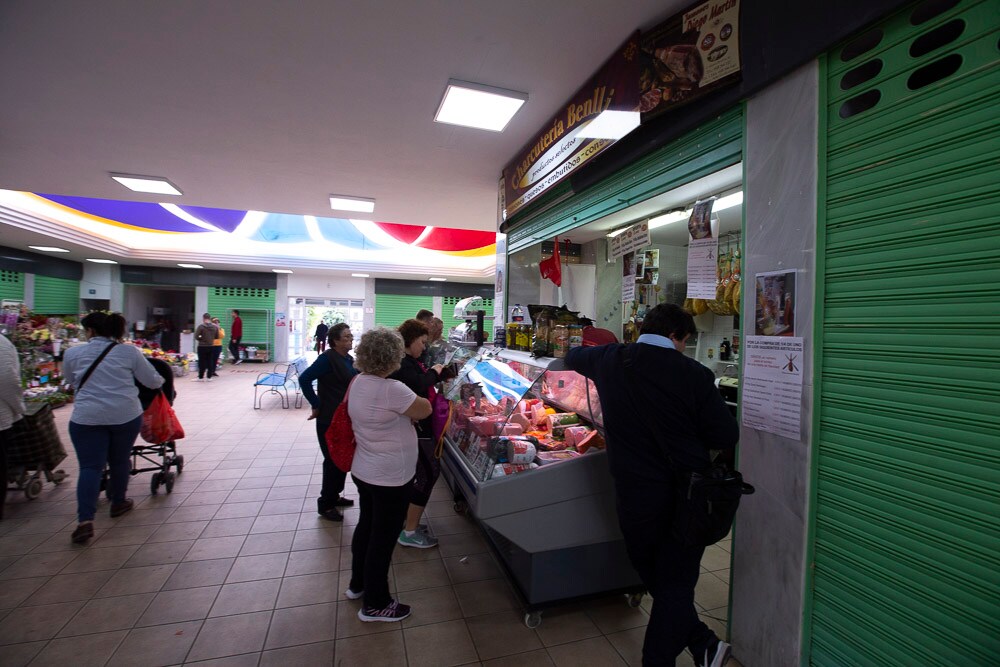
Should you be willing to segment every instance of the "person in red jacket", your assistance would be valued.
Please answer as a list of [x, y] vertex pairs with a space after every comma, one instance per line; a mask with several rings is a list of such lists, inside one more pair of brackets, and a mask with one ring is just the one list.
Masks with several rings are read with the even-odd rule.
[[234, 309], [231, 313], [232, 317], [232, 322], [230, 330], [230, 335], [229, 350], [233, 357], [233, 363], [237, 364], [241, 363], [239, 347], [242, 336], [242, 321], [239, 310]]

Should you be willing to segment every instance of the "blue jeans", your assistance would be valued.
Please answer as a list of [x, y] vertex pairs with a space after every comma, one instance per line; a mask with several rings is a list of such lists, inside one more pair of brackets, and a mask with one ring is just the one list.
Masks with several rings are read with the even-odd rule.
[[113, 505], [125, 502], [131, 470], [131, 450], [141, 429], [142, 417], [140, 416], [128, 422], [116, 425], [84, 425], [69, 421], [69, 433], [78, 458], [80, 469], [77, 487], [78, 522], [90, 521], [94, 519], [104, 467], [108, 466], [110, 473], [110, 495]]

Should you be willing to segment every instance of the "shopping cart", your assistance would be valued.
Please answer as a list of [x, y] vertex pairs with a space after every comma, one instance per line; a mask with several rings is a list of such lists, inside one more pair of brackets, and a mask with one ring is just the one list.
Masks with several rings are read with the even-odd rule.
[[68, 477], [64, 471], [56, 468], [67, 456], [55, 425], [51, 406], [46, 403], [36, 402], [27, 402], [25, 415], [11, 426], [7, 448], [8, 468], [7, 480], [3, 480], [9, 487], [12, 483], [17, 490], [22, 490], [29, 501], [37, 498], [43, 489], [43, 479], [58, 485]]

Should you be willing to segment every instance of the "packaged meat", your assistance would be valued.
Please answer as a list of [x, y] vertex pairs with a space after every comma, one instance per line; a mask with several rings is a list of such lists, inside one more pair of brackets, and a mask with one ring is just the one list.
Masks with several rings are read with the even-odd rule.
[[592, 430], [584, 426], [568, 426], [563, 431], [564, 439], [568, 447], [569, 446], [574, 446], [579, 442], [583, 441], [587, 437]]
[[502, 417], [498, 415], [492, 415], [488, 416], [474, 416], [469, 419], [469, 426], [472, 431], [478, 435], [487, 436], [495, 435], [497, 428], [502, 422]]
[[605, 441], [595, 429], [581, 441], [576, 444], [576, 450], [582, 454], [591, 449], [605, 449], [606, 445]]
[[495, 465], [490, 476], [490, 479], [508, 476], [525, 471], [538, 466], [524, 465], [516, 465], [508, 463]]
[[514, 423], [508, 423], [502, 426], [502, 432], [497, 435], [512, 436], [522, 435], [524, 432], [524, 428], [520, 424]]
[[532, 411], [531, 420], [533, 424], [541, 428], [548, 428], [549, 422], [546, 420], [547, 414], [544, 406], [540, 403], [533, 406]]
[[550, 463], [573, 459], [581, 456], [578, 452], [571, 450], [565, 450], [563, 451], [539, 452], [537, 458], [544, 463]]
[[550, 428], [554, 429], [579, 424], [579, 418], [577, 414], [573, 413], [557, 413], [555, 414], [548, 415], [548, 421]]
[[507, 461], [512, 464], [519, 465], [526, 465], [530, 464], [534, 461], [537, 450], [534, 444], [527, 440], [521, 439], [509, 439], [507, 445]]
[[509, 424], [515, 424], [521, 427], [523, 432], [531, 429], [531, 423], [529, 418], [524, 413], [516, 412], [510, 416]]

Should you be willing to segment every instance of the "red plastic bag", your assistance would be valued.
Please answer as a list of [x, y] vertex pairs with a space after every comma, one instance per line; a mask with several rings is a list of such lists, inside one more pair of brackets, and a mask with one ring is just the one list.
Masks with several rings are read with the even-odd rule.
[[561, 286], [562, 279], [559, 249], [559, 239], [555, 236], [553, 255], [549, 258], [541, 261], [539, 265], [540, 274], [542, 278], [551, 280], [557, 286]]
[[142, 424], [140, 434], [144, 441], [153, 444], [160, 444], [185, 438], [184, 430], [171, 406], [161, 392], [156, 395], [149, 407], [143, 412]]
[[348, 399], [350, 388], [350, 384], [343, 400], [337, 408], [325, 435], [326, 444], [332, 461], [342, 472], [350, 472], [356, 448], [356, 443], [351, 420], [348, 410]]

